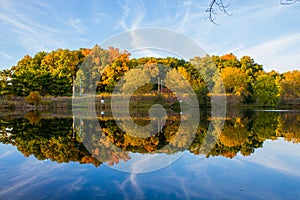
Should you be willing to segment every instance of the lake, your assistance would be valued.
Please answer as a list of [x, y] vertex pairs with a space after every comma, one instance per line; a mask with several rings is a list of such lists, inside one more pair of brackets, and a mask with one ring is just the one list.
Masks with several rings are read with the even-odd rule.
[[[145, 127], [151, 123], [149, 116], [143, 112], [132, 113], [131, 119], [125, 118], [115, 119], [110, 112], [104, 111], [98, 112], [96, 120], [88, 116], [74, 116], [67, 114], [40, 113], [35, 111], [19, 114], [7, 112], [0, 115], [0, 199], [300, 199], [300, 111], [290, 110], [239, 110], [229, 109], [225, 118], [221, 119], [212, 117], [209, 110], [201, 110], [199, 123], [194, 134], [188, 131], [194, 127], [185, 128], [178, 134], [181, 121], [192, 119], [183, 119], [181, 113], [173, 111], [167, 112], [168, 116], [164, 121], [157, 119], [149, 132], [137, 132], [136, 125]], [[220, 120], [222, 133], [216, 134], [217, 125]], [[216, 123], [211, 128], [210, 125], [215, 119]], [[127, 123], [129, 119], [136, 123]]]

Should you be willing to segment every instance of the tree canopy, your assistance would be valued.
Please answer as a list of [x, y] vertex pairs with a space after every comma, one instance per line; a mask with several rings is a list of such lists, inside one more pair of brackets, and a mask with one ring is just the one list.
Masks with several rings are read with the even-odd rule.
[[[267, 73], [263, 71], [263, 66], [257, 63], [249, 56], [244, 56], [239, 59], [231, 53], [220, 56], [212, 56], [196, 57], [188, 61], [181, 59], [171, 57], [161, 58], [148, 57], [136, 58], [131, 58], [130, 53], [113, 48], [104, 49], [96, 45], [93, 49], [83, 48], [77, 50], [59, 49], [49, 52], [39, 52], [33, 56], [26, 55], [14, 66], [9, 69], [0, 71], [0, 96], [6, 95], [27, 96], [32, 92], [36, 92], [43, 96], [47, 95], [54, 96], [71, 96], [73, 91], [73, 85], [80, 93], [90, 92], [94, 86], [97, 93], [112, 93], [117, 83], [126, 73], [124, 87], [134, 87], [141, 82], [141, 77], [147, 78], [147, 80], [153, 82], [157, 81], [155, 77], [160, 76], [163, 83], [165, 71], [157, 66], [162, 65], [170, 69], [168, 73], [172, 78], [172, 73], [179, 73], [186, 79], [197, 95], [200, 104], [206, 105], [209, 101], [209, 88], [214, 88], [214, 92], [220, 91], [220, 85], [223, 81], [227, 95], [232, 95], [241, 96], [243, 103], [250, 103], [257, 102], [257, 104], [265, 106], [275, 106], [281, 98], [300, 98], [300, 71], [296, 70], [280, 74], [274, 71]], [[155, 91], [158, 87], [156, 83], [140, 89], [150, 93]], [[128, 71], [136, 72], [130, 80], [126, 82], [129, 77]], [[181, 85], [176, 85], [179, 87], [185, 87]]]

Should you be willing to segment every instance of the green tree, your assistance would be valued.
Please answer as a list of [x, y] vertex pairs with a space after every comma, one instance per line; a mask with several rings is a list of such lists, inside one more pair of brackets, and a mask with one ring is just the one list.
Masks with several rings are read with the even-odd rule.
[[241, 68], [244, 72], [245, 71], [248, 76], [253, 79], [257, 74], [263, 71], [263, 69], [262, 65], [255, 63], [254, 59], [253, 59], [249, 56], [243, 56], [240, 60]]
[[257, 79], [254, 83], [253, 90], [254, 88], [254, 95], [257, 100], [258, 104], [262, 106], [274, 106], [278, 104], [280, 94], [279, 91], [279, 87], [276, 82], [276, 76], [264, 73], [264, 74], [259, 75]]
[[226, 54], [222, 56], [212, 56], [212, 59], [216, 66], [219, 71], [220, 72], [223, 68], [232, 67], [240, 68], [241, 67], [241, 63], [239, 61], [236, 56], [231, 53], [230, 54]]
[[0, 69], [0, 96], [10, 94], [11, 92], [11, 70], [5, 70], [1, 71]]
[[59, 49], [50, 53], [42, 52], [37, 53], [34, 57], [26, 56], [18, 62], [16, 66], [12, 67], [11, 72], [12, 76], [11, 79], [11, 83], [12, 93], [18, 96], [26, 96], [32, 91], [36, 91], [43, 95], [53, 95], [57, 96], [68, 95], [72, 94], [72, 87], [73, 77], [78, 69], [78, 65], [81, 63], [88, 51], [84, 49], [77, 50], [71, 51], [67, 49]]

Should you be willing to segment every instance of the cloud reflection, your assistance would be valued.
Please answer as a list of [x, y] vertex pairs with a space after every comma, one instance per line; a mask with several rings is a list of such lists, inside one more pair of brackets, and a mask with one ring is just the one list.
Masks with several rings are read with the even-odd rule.
[[256, 150], [256, 153], [249, 157], [242, 157], [242, 155], [239, 159], [245, 162], [249, 162], [253, 163], [269, 168], [273, 169], [281, 173], [286, 173], [295, 176], [300, 176], [299, 166], [300, 164], [299, 160], [300, 154], [300, 146], [283, 140], [284, 139], [280, 139], [275, 141], [269, 140], [265, 141], [263, 149], [260, 149]]

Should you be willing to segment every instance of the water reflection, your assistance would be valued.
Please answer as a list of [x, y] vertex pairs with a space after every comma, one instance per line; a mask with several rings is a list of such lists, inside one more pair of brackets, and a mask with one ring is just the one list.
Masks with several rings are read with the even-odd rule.
[[73, 161], [81, 163], [92, 163], [96, 166], [100, 166], [101, 163], [88, 152], [78, 137], [73, 133], [72, 126], [72, 118], [44, 118], [36, 112], [29, 112], [24, 117], [10, 118], [2, 117], [0, 123], [0, 130], [1, 134], [0, 141], [5, 144], [11, 144], [17, 147], [18, 150], [27, 157], [33, 155], [40, 160], [50, 159], [59, 163], [69, 162]]
[[[110, 165], [114, 165], [121, 161], [126, 161], [130, 160], [130, 153], [147, 154], [173, 154], [187, 150], [191, 153], [195, 155], [203, 154], [204, 139], [206, 136], [210, 120], [209, 111], [205, 111], [201, 112], [201, 120], [196, 134], [191, 138], [187, 129], [185, 134], [181, 134], [179, 139], [174, 140], [178, 131], [181, 118], [179, 113], [173, 112], [169, 113], [165, 125], [160, 132], [150, 137], [140, 138], [127, 133], [120, 129], [111, 115], [107, 112], [103, 115], [99, 115], [98, 119], [100, 126], [95, 127], [89, 118], [75, 119], [69, 116], [59, 117], [46, 116], [35, 111], [31, 111], [24, 115], [15, 117], [9, 116], [2, 116], [0, 119], [0, 142], [4, 144], [10, 144], [16, 146], [19, 151], [26, 157], [32, 155], [40, 160], [44, 160], [48, 159], [59, 163], [72, 162], [70, 161], [86, 164], [92, 164], [97, 167], [104, 163]], [[221, 156], [229, 158], [233, 158], [239, 153], [244, 156], [248, 156], [254, 153], [255, 149], [263, 147], [263, 143], [267, 140], [276, 140], [283, 137], [287, 142], [300, 143], [300, 116], [298, 112], [264, 112], [247, 110], [245, 111], [232, 111], [227, 114], [224, 127], [221, 134], [211, 150], [205, 154], [206, 158], [213, 156]], [[150, 122], [147, 116], [140, 113], [134, 119], [140, 124], [146, 124]], [[86, 133], [92, 130], [102, 134], [97, 134], [87, 137]], [[79, 129], [74, 129], [74, 122], [81, 124]], [[87, 150], [86, 146], [87, 142], [91, 145], [92, 149]], [[128, 127], [127, 130], [133, 130], [133, 128]], [[186, 149], [186, 143], [190, 144]]]

